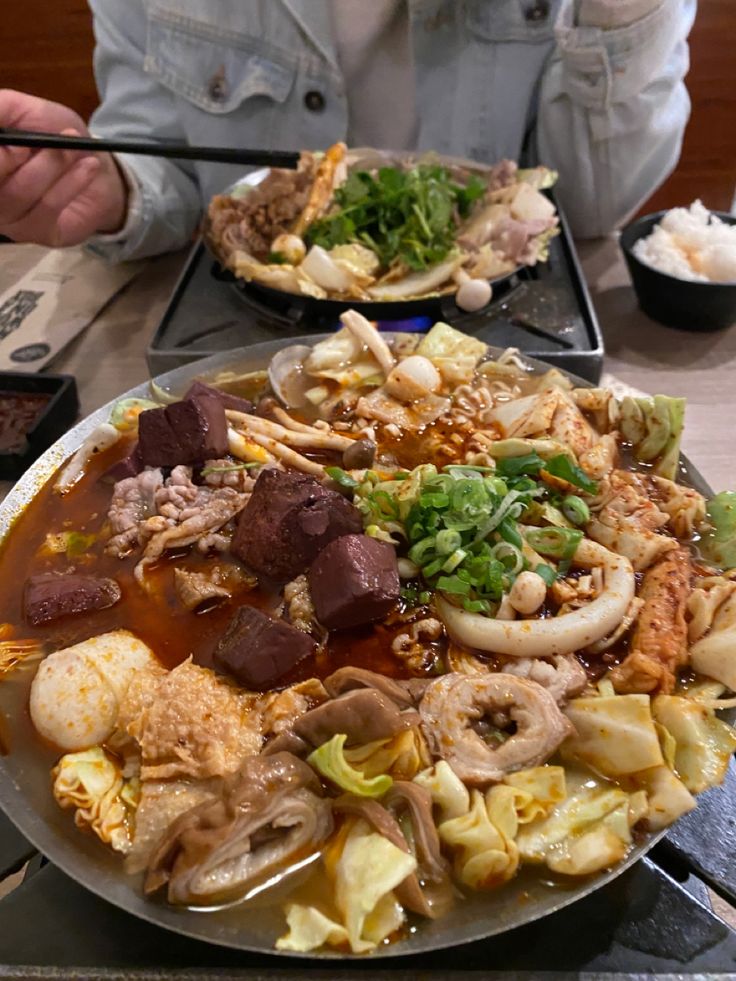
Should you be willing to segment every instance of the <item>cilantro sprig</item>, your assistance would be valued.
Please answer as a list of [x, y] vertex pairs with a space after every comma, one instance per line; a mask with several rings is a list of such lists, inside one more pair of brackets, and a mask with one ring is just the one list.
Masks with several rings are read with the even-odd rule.
[[360, 243], [374, 251], [385, 268], [398, 259], [411, 269], [422, 270], [444, 260], [454, 247], [458, 216], [462, 218], [469, 213], [472, 203], [483, 195], [485, 188], [482, 181], [473, 175], [464, 186], [453, 181], [448, 169], [436, 164], [420, 164], [408, 170], [389, 167], [381, 168], [375, 175], [367, 171], [352, 171], [342, 186], [335, 191], [336, 209], [314, 223], [307, 234], [308, 244], [317, 244], [327, 249], [346, 243]]

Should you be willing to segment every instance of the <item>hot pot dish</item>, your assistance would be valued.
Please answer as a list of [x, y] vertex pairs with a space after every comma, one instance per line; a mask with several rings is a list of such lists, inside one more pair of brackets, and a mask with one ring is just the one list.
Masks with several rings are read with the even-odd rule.
[[51, 762], [48, 791], [90, 843], [112, 851], [152, 903], [209, 911], [265, 904], [282, 911], [279, 951], [368, 953], [409, 935], [483, 891], [502, 891], [528, 867], [540, 869], [553, 889], [618, 866], [641, 840], [696, 807], [696, 794], [721, 782], [736, 744], [735, 731], [715, 713], [734, 704], [736, 666], [736, 494], [706, 498], [683, 481], [678, 457], [685, 402], [664, 396], [619, 398], [604, 388], [579, 388], [554, 368], [534, 375], [514, 350], [490, 360], [486, 345], [440, 322], [427, 334], [384, 337], [362, 316], [348, 310], [337, 333], [314, 345], [283, 348], [265, 371], [194, 382], [182, 398], [124, 399], [42, 488], [10, 531], [0, 553], [5, 582], [0, 603], [0, 685], [25, 680], [39, 768]]

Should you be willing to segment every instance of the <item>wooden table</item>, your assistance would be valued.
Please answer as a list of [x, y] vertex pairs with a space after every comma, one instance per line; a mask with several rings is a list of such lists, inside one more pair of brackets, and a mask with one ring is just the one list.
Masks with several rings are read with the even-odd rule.
[[[643, 391], [688, 397], [684, 449], [716, 491], [736, 486], [732, 443], [736, 419], [736, 327], [715, 334], [677, 331], [658, 325], [639, 312], [622, 258], [613, 238], [580, 245], [582, 263], [602, 326], [607, 354], [604, 368], [625, 383]], [[144, 351], [163, 310], [186, 253], [179, 253], [151, 259], [138, 277], [107, 308], [57, 359], [51, 370], [76, 375], [83, 415], [148, 377]], [[7, 287], [38, 260], [43, 250], [34, 246], [2, 245], [0, 272], [0, 291]]]

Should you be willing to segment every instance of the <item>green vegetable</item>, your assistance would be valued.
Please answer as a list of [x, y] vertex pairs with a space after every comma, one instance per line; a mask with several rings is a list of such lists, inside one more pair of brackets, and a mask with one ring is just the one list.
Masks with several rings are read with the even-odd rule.
[[583, 532], [577, 529], [572, 529], [556, 527], [526, 529], [525, 536], [530, 546], [541, 554], [565, 561], [572, 559], [579, 544], [583, 537]]
[[204, 476], [215, 473], [221, 473], [236, 472], [253, 468], [260, 465], [257, 462], [251, 461], [230, 464], [221, 466], [212, 466], [203, 468], [200, 472], [202, 476]]
[[70, 559], [78, 558], [87, 553], [97, 536], [93, 534], [86, 534], [76, 531], [68, 531], [57, 533], [48, 533], [45, 540], [44, 545], [46, 551], [59, 554], [64, 554]]
[[141, 412], [150, 409], [160, 407], [157, 403], [148, 399], [134, 398], [128, 398], [117, 402], [113, 407], [109, 420], [112, 425], [121, 432], [131, 432], [138, 429], [138, 418]]
[[355, 241], [366, 246], [378, 256], [382, 266], [387, 267], [397, 259], [413, 270], [425, 269], [442, 261], [455, 246], [456, 214], [467, 215], [473, 202], [483, 195], [485, 187], [477, 177], [472, 177], [464, 187], [453, 182], [449, 170], [436, 164], [420, 164], [408, 170], [388, 167], [381, 168], [375, 176], [367, 171], [353, 171], [334, 195], [337, 208], [313, 223], [307, 234], [308, 245], [317, 244], [327, 249]]
[[548, 565], [544, 564], [538, 564], [533, 571], [542, 578], [548, 587], [552, 586], [558, 576], [555, 569]]
[[679, 461], [680, 440], [684, 424], [686, 399], [657, 395], [653, 397], [625, 397], [621, 400], [619, 428], [624, 439], [631, 444], [636, 459], [653, 465], [653, 473], [671, 480], [675, 478]]
[[280, 265], [283, 264], [289, 264], [289, 260], [287, 258], [283, 253], [277, 252], [269, 252], [267, 259], [267, 263]]
[[573, 495], [569, 495], [563, 499], [561, 507], [562, 511], [566, 518], [577, 525], [582, 525], [587, 523], [590, 519], [590, 511], [587, 504], [579, 496]]
[[359, 485], [358, 481], [354, 479], [351, 475], [341, 468], [336, 466], [325, 467], [325, 473], [338, 485], [346, 489], [352, 490], [356, 489]]
[[513, 477], [521, 475], [537, 475], [545, 464], [543, 459], [535, 452], [520, 456], [508, 457], [498, 460], [496, 467], [496, 474], [502, 477]]
[[599, 486], [580, 468], [571, 461], [568, 456], [562, 454], [552, 458], [544, 464], [543, 470], [552, 476], [578, 487], [590, 495], [596, 495]]
[[724, 569], [736, 568], [736, 492], [726, 491], [718, 494], [706, 504], [706, 509], [708, 520], [711, 526], [711, 530], [702, 536], [699, 546], [701, 552], [707, 560]]
[[389, 790], [393, 782], [392, 778], [385, 774], [369, 778], [364, 777], [362, 773], [351, 766], [347, 761], [344, 754], [344, 747], [347, 736], [343, 734], [337, 734], [312, 752], [307, 758], [307, 762], [323, 776], [346, 792], [367, 797], [381, 797]]

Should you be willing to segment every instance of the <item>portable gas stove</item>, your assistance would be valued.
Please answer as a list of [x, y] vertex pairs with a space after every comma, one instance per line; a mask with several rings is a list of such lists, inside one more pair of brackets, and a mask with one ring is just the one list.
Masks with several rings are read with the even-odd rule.
[[[461, 313], [449, 296], [440, 317], [415, 317], [410, 320], [379, 321], [379, 329], [396, 331], [426, 331], [439, 318], [498, 347], [512, 347], [597, 383], [603, 362], [603, 342], [598, 323], [567, 227], [562, 219], [561, 234], [551, 241], [549, 261], [525, 268], [495, 287], [491, 305], [476, 313]], [[153, 376], [196, 359], [250, 343], [334, 330], [340, 326], [336, 319], [306, 316], [301, 308], [289, 304], [288, 295], [278, 303], [256, 287], [224, 281], [221, 271], [201, 241], [192, 250], [147, 352], [149, 370]]]

